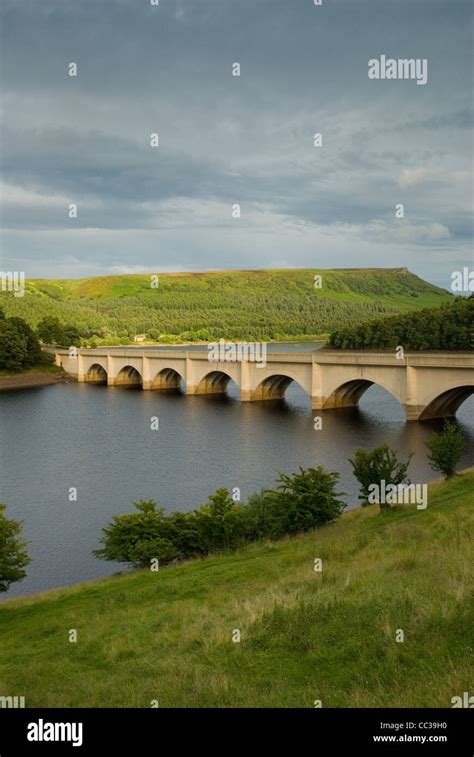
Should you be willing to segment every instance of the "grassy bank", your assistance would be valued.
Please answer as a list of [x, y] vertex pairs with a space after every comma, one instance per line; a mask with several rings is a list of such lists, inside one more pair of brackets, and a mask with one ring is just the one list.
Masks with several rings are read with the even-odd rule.
[[[155, 572], [141, 571], [41, 595], [0, 603], [0, 695], [26, 695], [26, 706], [120, 706], [147, 707], [156, 698], [162, 707], [248, 706], [253, 707], [312, 707], [316, 698], [326, 707], [450, 707], [452, 697], [472, 689], [474, 621], [472, 590], [474, 495], [474, 471], [449, 481], [431, 485], [428, 510], [420, 511], [410, 505], [382, 515], [375, 506], [346, 513], [336, 525], [276, 543], [254, 544], [236, 553], [190, 562]], [[78, 643], [68, 643], [69, 629], [78, 629]], [[314, 572], [314, 558], [323, 558], [323, 572]], [[232, 643], [233, 629], [241, 629], [241, 643]], [[404, 643], [395, 642], [396, 629], [404, 630]]]

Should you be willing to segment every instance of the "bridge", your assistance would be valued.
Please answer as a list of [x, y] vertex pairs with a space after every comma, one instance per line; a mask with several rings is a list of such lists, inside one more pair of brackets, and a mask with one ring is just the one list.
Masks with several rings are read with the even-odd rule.
[[282, 399], [290, 382], [297, 382], [309, 396], [314, 410], [352, 407], [357, 405], [361, 396], [373, 383], [381, 386], [397, 399], [404, 409], [408, 421], [436, 418], [454, 415], [461, 403], [474, 392], [474, 353], [439, 352], [427, 353], [407, 353], [401, 358], [389, 352], [343, 351], [326, 349], [300, 353], [267, 353], [265, 365], [249, 361], [210, 361], [208, 350], [180, 350], [123, 348], [78, 349], [74, 355], [74, 349], [48, 348], [56, 355], [56, 362], [81, 382], [102, 383], [111, 386], [139, 386], [146, 390], [167, 390], [179, 388], [183, 380], [187, 395], [223, 394], [232, 379], [240, 390], [240, 401], [252, 401]]

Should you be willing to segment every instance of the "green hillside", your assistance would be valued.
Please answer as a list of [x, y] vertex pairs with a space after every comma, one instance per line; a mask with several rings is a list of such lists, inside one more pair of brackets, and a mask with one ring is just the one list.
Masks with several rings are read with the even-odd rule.
[[[159, 288], [151, 288], [151, 274], [110, 276], [81, 279], [51, 280], [42, 279], [28, 280], [25, 297], [16, 298], [10, 293], [0, 294], [0, 305], [4, 307], [7, 316], [16, 315], [25, 318], [34, 328], [42, 317], [49, 315], [56, 316], [64, 323], [77, 326], [84, 337], [127, 343], [136, 333], [145, 334], [150, 341], [170, 341], [169, 334], [185, 341], [216, 339], [222, 337], [230, 339], [270, 339], [301, 338], [330, 333], [333, 329], [356, 324], [378, 317], [442, 304], [453, 298], [448, 292], [428, 283], [403, 268], [395, 269], [353, 269], [323, 270], [311, 269], [232, 271], [180, 274], [159, 274]], [[314, 287], [314, 275], [322, 276], [322, 288]]]
[[[171, 566], [156, 572], [140, 571], [22, 599], [0, 602], [0, 695], [22, 693], [28, 707], [150, 707], [153, 699], [162, 707], [312, 707], [318, 698], [325, 707], [451, 707], [452, 698], [472, 689], [474, 672], [472, 639], [474, 635], [473, 578], [474, 472], [431, 486], [426, 511], [407, 506], [382, 514], [375, 505], [346, 513], [332, 526], [276, 542], [256, 543], [237, 552]], [[77, 629], [77, 643], [68, 642], [69, 629]], [[314, 559], [322, 558], [322, 572], [314, 572]], [[231, 640], [235, 629], [241, 630], [240, 644]], [[399, 629], [404, 633], [403, 643], [394, 640]]]

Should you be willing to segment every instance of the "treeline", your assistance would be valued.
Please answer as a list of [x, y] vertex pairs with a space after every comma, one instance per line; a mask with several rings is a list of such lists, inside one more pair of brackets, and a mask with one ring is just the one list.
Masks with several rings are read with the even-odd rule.
[[435, 308], [426, 308], [417, 312], [373, 320], [363, 324], [335, 329], [329, 340], [329, 346], [338, 349], [394, 349], [400, 345], [406, 350], [471, 350], [474, 345], [474, 296], [467, 298], [458, 298], [451, 303]]
[[315, 287], [315, 272], [307, 270], [279, 271], [228, 272], [182, 275], [160, 275], [159, 288], [150, 289], [150, 276], [100, 277], [82, 280], [36, 281], [28, 282], [24, 298], [16, 298], [7, 292], [0, 295], [8, 314], [23, 317], [34, 328], [46, 317], [55, 317], [62, 325], [73, 324], [85, 345], [130, 343], [136, 334], [144, 334], [147, 340], [164, 342], [195, 341], [212, 341], [222, 337], [234, 340], [276, 340], [306, 338], [331, 332], [336, 328], [362, 323], [367, 320], [444, 301], [450, 297], [446, 292], [425, 282], [404, 269], [385, 270], [321, 271], [321, 288]]

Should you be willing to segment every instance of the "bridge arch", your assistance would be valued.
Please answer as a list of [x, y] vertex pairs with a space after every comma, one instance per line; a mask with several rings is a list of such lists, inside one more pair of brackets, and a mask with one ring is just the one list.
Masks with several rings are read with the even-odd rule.
[[283, 399], [288, 386], [293, 382], [305, 391], [304, 388], [298, 380], [289, 375], [281, 373], [275, 373], [264, 378], [257, 386], [254, 390], [251, 397], [252, 400], [266, 400]]
[[229, 383], [233, 379], [231, 375], [220, 370], [212, 370], [202, 377], [195, 389], [194, 394], [225, 394]]
[[363, 395], [371, 386], [375, 385], [379, 386], [385, 390], [401, 404], [401, 398], [390, 388], [379, 381], [374, 381], [367, 379], [358, 378], [349, 380], [336, 387], [326, 399], [323, 405], [323, 409], [350, 407], [354, 407], [358, 405], [360, 399]]
[[102, 384], [107, 384], [107, 372], [105, 368], [99, 363], [93, 363], [88, 370], [85, 376], [85, 381], [89, 383]]
[[163, 368], [156, 373], [156, 374], [149, 387], [154, 390], [173, 390], [180, 389], [183, 378], [178, 371], [173, 368]]
[[141, 375], [137, 369], [130, 365], [124, 365], [120, 370], [117, 375], [115, 379], [114, 384], [120, 386], [135, 386], [137, 387], [142, 386], [143, 382]]
[[454, 416], [460, 405], [474, 393], [474, 385], [465, 384], [457, 386], [440, 393], [429, 402], [422, 411], [419, 416], [419, 420], [425, 420], [433, 418], [438, 418]]

